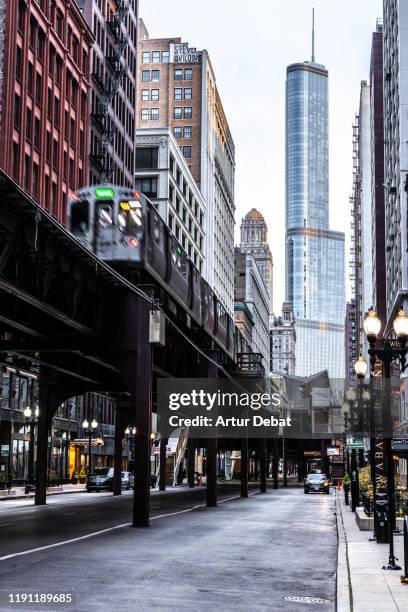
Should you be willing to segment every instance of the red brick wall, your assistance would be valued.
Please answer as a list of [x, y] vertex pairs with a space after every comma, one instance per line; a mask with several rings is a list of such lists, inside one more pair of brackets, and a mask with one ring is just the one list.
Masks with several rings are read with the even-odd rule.
[[6, 34], [4, 55], [6, 70], [4, 74], [2, 108], [0, 119], [0, 167], [10, 175], [44, 207], [61, 221], [65, 221], [66, 202], [68, 194], [85, 183], [87, 175], [89, 110], [88, 105], [89, 79], [89, 58], [93, 37], [75, 3], [64, 0], [55, 0], [52, 4], [44, 0], [16, 0], [6, 5]]

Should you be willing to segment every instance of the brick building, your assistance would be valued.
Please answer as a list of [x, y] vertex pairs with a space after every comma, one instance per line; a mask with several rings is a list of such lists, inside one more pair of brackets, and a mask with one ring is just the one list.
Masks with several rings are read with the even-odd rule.
[[137, 28], [138, 0], [77, 0], [85, 18], [95, 37], [95, 43], [92, 50], [91, 63], [92, 86], [91, 97], [90, 150], [89, 178], [88, 184], [111, 183], [133, 187], [135, 163], [135, 119]]
[[[234, 194], [235, 148], [217, 88], [215, 77], [208, 53], [191, 47], [180, 38], [151, 39], [143, 23], [139, 20], [137, 99], [137, 128], [170, 128], [206, 203], [206, 209], [204, 221], [205, 235], [204, 251], [205, 255], [203, 274], [231, 315], [233, 315], [234, 291]], [[176, 217], [176, 222], [182, 224], [183, 220]]]
[[88, 101], [89, 79], [89, 60], [93, 37], [76, 3], [65, 0], [56, 0], [51, 3], [46, 0], [0, 0], [0, 167], [10, 175], [44, 207], [60, 221], [64, 221], [67, 196], [69, 192], [85, 184], [87, 175], [88, 129], [89, 114]]

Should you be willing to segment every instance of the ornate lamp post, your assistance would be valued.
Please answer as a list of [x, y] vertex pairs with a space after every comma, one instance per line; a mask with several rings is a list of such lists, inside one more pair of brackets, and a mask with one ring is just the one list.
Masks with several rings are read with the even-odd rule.
[[92, 456], [91, 451], [92, 438], [96, 429], [98, 426], [98, 424], [94, 417], [90, 424], [86, 418], [85, 418], [82, 424], [85, 434], [88, 434], [88, 476], [92, 473], [91, 466], [91, 460]]
[[35, 426], [37, 422], [39, 414], [39, 409], [37, 405], [34, 411], [34, 415], [30, 406], [26, 406], [23, 412], [24, 416], [26, 419], [26, 423], [30, 428], [29, 452], [28, 459], [28, 483], [33, 485], [34, 481], [34, 453], [35, 431]]
[[383, 417], [384, 441], [384, 452], [386, 468], [388, 508], [389, 552], [389, 563], [383, 569], [398, 570], [402, 568], [395, 563], [393, 532], [395, 524], [395, 490], [394, 465], [392, 447], [392, 427], [390, 378], [391, 374], [391, 363], [398, 360], [402, 373], [406, 367], [407, 342], [408, 334], [408, 317], [402, 309], [393, 322], [393, 328], [397, 339], [397, 343], [386, 339], [378, 347], [377, 338], [381, 328], [381, 322], [374, 310], [370, 309], [362, 325], [370, 346], [369, 352], [372, 373], [374, 369], [376, 358], [382, 362], [382, 371], [384, 386]]

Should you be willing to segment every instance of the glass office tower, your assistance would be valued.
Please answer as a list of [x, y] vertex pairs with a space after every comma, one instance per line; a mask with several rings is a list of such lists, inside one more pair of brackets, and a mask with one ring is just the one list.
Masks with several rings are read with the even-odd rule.
[[296, 375], [308, 376], [326, 368], [331, 377], [344, 378], [344, 330], [345, 308], [344, 247], [344, 233], [329, 230], [328, 103], [328, 71], [322, 66], [313, 62], [291, 64], [287, 69], [286, 92], [286, 300], [292, 302], [296, 325]]

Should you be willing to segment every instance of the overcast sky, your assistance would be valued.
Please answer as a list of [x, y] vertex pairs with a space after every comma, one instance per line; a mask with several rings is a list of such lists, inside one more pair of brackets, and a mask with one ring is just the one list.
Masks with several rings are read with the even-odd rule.
[[[269, 229], [269, 240], [274, 259], [274, 311], [280, 311], [284, 295], [285, 123], [285, 82], [286, 66], [291, 63], [311, 59], [311, 13], [314, 6], [316, 14], [316, 61], [325, 65], [329, 72], [330, 152], [330, 210], [331, 228], [348, 232], [349, 220], [349, 198], [352, 182], [352, 125], [358, 105], [360, 80], [368, 79], [372, 33], [375, 29], [376, 19], [382, 16], [382, 0], [250, 0], [140, 0], [140, 12], [151, 37], [179, 36], [191, 46], [208, 50], [216, 74], [217, 84], [236, 147], [236, 243], [239, 239], [239, 225], [243, 215], [252, 207], [258, 208], [266, 219]], [[346, 245], [346, 269], [350, 257]]]

